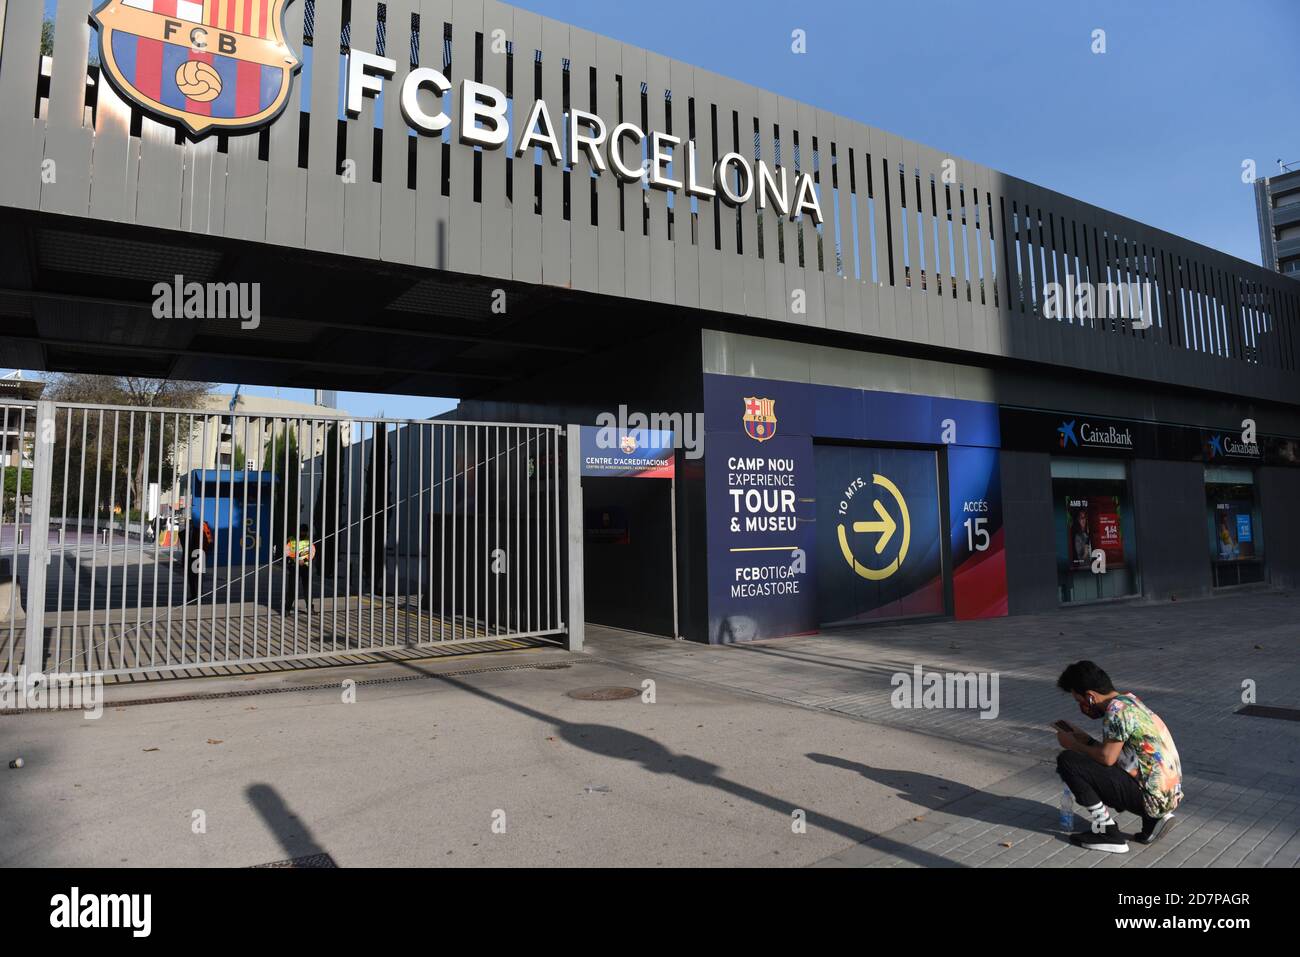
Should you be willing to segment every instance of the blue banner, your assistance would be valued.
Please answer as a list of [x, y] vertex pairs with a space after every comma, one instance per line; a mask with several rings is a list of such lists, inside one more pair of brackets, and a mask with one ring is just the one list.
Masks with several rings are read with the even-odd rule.
[[[709, 641], [726, 642], [813, 633], [821, 624], [916, 615], [990, 616], [1007, 613], [1001, 510], [998, 407], [992, 403], [734, 376], [705, 375], [705, 478], [708, 525]], [[940, 481], [946, 467], [948, 512], [944, 513]]]
[[674, 474], [674, 453], [675, 437], [672, 431], [637, 429], [623, 431], [584, 425], [581, 429], [581, 476], [590, 477], [671, 478]]

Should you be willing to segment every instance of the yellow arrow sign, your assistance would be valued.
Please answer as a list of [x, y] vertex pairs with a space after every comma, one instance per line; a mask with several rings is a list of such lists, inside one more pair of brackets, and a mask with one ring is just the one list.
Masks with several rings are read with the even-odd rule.
[[[897, 571], [906, 558], [910, 542], [910, 518], [906, 502], [897, 486], [888, 478], [879, 474], [872, 474], [873, 482], [888, 491], [896, 502], [901, 520], [901, 537], [897, 556], [885, 568], [875, 569], [864, 566], [856, 559], [847, 537], [848, 527], [844, 524], [837, 524], [836, 529], [841, 551], [846, 561], [856, 574], [868, 580], [879, 581], [889, 578]], [[880, 533], [874, 549], [879, 555], [886, 547], [899, 524], [877, 499], [873, 504], [880, 521], [862, 522], [853, 522], [851, 528], [856, 533]]]
[[853, 523], [852, 528], [855, 533], [881, 533], [875, 547], [875, 554], [881, 554], [887, 545], [897, 527], [895, 521], [877, 499], [874, 503], [875, 509], [881, 520], [877, 521], [859, 521]]

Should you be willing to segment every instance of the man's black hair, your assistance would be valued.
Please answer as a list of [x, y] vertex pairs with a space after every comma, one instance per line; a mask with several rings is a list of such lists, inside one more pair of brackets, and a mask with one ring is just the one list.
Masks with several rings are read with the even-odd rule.
[[1091, 691], [1107, 694], [1115, 690], [1110, 678], [1105, 671], [1092, 661], [1084, 660], [1069, 665], [1061, 674], [1057, 682], [1057, 687], [1063, 691], [1084, 694]]

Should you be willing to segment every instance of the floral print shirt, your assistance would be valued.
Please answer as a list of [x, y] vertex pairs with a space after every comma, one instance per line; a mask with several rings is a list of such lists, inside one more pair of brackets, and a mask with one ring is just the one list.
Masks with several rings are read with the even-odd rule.
[[1104, 739], [1111, 741], [1122, 741], [1124, 746], [1118, 763], [1121, 768], [1137, 779], [1142, 788], [1144, 808], [1148, 817], [1160, 817], [1176, 808], [1182, 799], [1180, 759], [1171, 735], [1161, 718], [1144, 705], [1135, 694], [1119, 694], [1107, 704], [1103, 721]]

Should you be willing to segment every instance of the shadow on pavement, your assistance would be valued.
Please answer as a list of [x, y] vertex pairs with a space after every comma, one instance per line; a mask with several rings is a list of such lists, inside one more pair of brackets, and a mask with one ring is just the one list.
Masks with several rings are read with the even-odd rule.
[[[603, 758], [635, 762], [650, 773], [669, 775], [691, 783], [711, 788], [779, 814], [788, 819], [795, 808], [805, 809], [807, 825], [828, 831], [856, 844], [870, 841], [892, 854], [921, 866], [952, 867], [953, 863], [935, 855], [890, 840], [858, 826], [809, 809], [801, 801], [784, 799], [725, 777], [720, 766], [688, 754], [674, 752], [659, 742], [642, 734], [607, 724], [569, 722], [447, 676], [437, 676], [447, 683], [467, 693], [554, 727], [559, 737], [568, 744]], [[406, 664], [411, 670], [424, 671], [414, 665]]]
[[[990, 824], [1051, 833], [1060, 841], [1068, 841], [1067, 836], [1054, 826], [1060, 810], [1040, 801], [1014, 796], [995, 795], [939, 776], [918, 772], [874, 767], [835, 756], [808, 752], [807, 757], [815, 762], [855, 772], [872, 781], [898, 790], [900, 796], [931, 810], [942, 810], [957, 817], [970, 818]], [[1042, 821], [1042, 827], [1033, 827], [1033, 821]], [[960, 808], [950, 806], [959, 801], [964, 802]], [[874, 841], [873, 846], [886, 850]]]
[[274, 788], [266, 784], [252, 784], [245, 791], [249, 802], [262, 818], [263, 822], [276, 838], [287, 855], [288, 859], [257, 866], [294, 868], [311, 867], [337, 867], [336, 862], [316, 841], [309, 827], [295, 815]]

